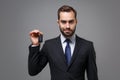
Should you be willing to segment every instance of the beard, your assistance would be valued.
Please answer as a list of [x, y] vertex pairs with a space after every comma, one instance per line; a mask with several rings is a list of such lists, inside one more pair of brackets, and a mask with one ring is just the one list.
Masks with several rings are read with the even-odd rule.
[[73, 36], [74, 32], [75, 33], [76, 28], [75, 26], [74, 30], [69, 29], [71, 28], [61, 29], [60, 27], [60, 30], [64, 37], [65, 36], [67, 38], [71, 38], [69, 37]]

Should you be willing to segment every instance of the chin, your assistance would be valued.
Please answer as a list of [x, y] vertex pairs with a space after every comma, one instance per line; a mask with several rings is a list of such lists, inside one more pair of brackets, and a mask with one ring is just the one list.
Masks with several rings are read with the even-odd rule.
[[70, 38], [74, 33], [75, 32], [71, 32], [63, 31], [60, 29], [61, 33], [67, 38]]
[[72, 36], [74, 34], [63, 34], [64, 36], [68, 38]]

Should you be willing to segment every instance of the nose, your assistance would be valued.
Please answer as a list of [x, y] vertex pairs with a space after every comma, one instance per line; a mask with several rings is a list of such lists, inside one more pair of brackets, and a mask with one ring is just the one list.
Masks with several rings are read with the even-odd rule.
[[66, 28], [70, 28], [70, 25], [68, 21], [66, 24]]

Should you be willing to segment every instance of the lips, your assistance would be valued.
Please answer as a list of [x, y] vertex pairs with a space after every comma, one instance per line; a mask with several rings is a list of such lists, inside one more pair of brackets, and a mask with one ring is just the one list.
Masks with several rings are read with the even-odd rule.
[[71, 30], [69, 29], [65, 29], [64, 32], [71, 32]]

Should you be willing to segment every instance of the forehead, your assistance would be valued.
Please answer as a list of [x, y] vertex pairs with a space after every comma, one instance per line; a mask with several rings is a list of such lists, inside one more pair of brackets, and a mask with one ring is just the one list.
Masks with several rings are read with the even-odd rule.
[[60, 20], [71, 20], [75, 19], [75, 16], [74, 12], [70, 11], [72, 12], [60, 12]]

